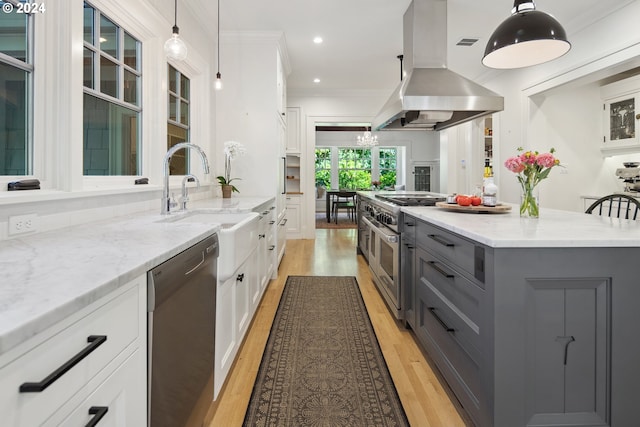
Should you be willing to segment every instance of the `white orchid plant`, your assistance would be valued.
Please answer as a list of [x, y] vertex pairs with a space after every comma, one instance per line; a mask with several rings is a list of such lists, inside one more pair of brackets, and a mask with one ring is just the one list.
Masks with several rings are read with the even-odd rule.
[[231, 178], [231, 161], [237, 157], [246, 154], [246, 150], [243, 144], [235, 141], [226, 141], [224, 144], [225, 166], [225, 170], [224, 175], [217, 176], [218, 183], [224, 185], [232, 185], [232, 192], [239, 192], [239, 190], [233, 185], [230, 183], [234, 180], [240, 180], [240, 178]]

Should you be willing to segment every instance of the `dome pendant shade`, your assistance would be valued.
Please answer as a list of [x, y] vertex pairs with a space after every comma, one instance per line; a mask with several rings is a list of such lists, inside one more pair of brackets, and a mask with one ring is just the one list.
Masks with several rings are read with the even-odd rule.
[[556, 19], [545, 13], [531, 9], [519, 12], [517, 10], [519, 1], [515, 2], [514, 8], [515, 12], [501, 24], [497, 28], [491, 36], [487, 44], [482, 62], [486, 67], [501, 69], [510, 69], [526, 67], [544, 63], [562, 56], [570, 50], [571, 46], [567, 39], [565, 30]]

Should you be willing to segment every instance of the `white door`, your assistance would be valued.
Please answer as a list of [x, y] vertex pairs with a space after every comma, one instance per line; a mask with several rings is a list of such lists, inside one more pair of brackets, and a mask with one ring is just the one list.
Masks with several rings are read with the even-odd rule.
[[412, 191], [424, 191], [439, 192], [439, 167], [438, 162], [432, 161], [434, 162], [412, 162], [410, 168], [410, 175], [407, 181], [407, 190]]

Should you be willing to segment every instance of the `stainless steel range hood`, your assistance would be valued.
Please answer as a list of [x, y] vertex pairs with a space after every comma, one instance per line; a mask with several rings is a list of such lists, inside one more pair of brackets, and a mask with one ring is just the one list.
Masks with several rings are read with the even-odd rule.
[[467, 121], [503, 110], [504, 106], [503, 97], [447, 69], [447, 0], [413, 0], [405, 13], [403, 22], [404, 64], [407, 75], [396, 89], [372, 122], [372, 130], [406, 130], [421, 129], [438, 131]]

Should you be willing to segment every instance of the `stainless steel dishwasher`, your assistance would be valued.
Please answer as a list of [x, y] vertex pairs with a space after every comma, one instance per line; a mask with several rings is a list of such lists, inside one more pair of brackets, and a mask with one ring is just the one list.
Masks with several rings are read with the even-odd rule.
[[218, 236], [214, 234], [156, 267], [148, 272], [148, 425], [152, 427], [201, 427], [209, 407], [213, 400], [216, 287], [217, 258], [219, 253]]

